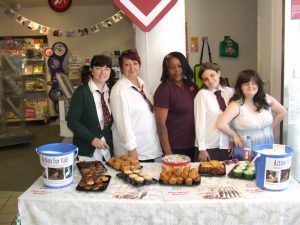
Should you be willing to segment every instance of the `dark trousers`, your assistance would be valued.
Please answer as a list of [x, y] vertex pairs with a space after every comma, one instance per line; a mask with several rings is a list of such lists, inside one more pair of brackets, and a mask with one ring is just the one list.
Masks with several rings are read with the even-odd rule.
[[229, 154], [228, 149], [224, 149], [215, 148], [211, 149], [207, 149], [207, 151], [209, 155], [211, 160], [216, 160], [221, 161], [228, 160], [229, 158]]
[[174, 154], [178, 154], [185, 155], [190, 157], [192, 162], [196, 162], [198, 158], [195, 158], [195, 156], [196, 148], [194, 147], [190, 147], [192, 148], [180, 149], [172, 149], [172, 153]]

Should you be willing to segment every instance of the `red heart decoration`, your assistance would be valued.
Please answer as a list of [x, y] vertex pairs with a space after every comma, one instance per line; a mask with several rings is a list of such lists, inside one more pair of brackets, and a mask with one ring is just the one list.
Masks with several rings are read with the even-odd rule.
[[142, 0], [114, 0], [114, 4], [121, 10], [122, 10], [127, 17], [136, 25], [143, 31], [146, 32], [150, 31], [170, 10], [177, 2], [177, 0], [146, 0], [148, 1]]
[[161, 1], [159, 0], [153, 0], [149, 1], [149, 0], [148, 1], [140, 0], [131, 0], [132, 3], [139, 9], [140, 9], [141, 12], [143, 12], [143, 14], [147, 16], [158, 4]]

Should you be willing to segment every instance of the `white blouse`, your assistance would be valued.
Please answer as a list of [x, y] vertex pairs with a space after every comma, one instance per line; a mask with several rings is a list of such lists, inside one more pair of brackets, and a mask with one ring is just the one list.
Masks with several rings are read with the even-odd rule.
[[[124, 75], [112, 88], [110, 99], [110, 103], [115, 125], [112, 127], [114, 150], [116, 155], [127, 154], [129, 150], [136, 149], [139, 160], [153, 159], [161, 156], [162, 154], [156, 127], [154, 115], [150, 110], [148, 104], [144, 98], [139, 92], [132, 88], [134, 86]], [[140, 85], [143, 85], [143, 90], [148, 99], [153, 103], [152, 99], [144, 85], [143, 80], [138, 77], [138, 81]]]
[[[194, 100], [195, 129], [196, 137], [195, 144], [199, 149], [199, 151], [213, 148], [228, 149], [228, 136], [219, 131], [216, 126], [217, 121], [220, 116], [223, 112], [220, 110], [218, 102], [216, 97], [214, 93], [215, 90], [201, 89], [196, 96]], [[221, 94], [227, 106], [229, 100], [233, 95], [233, 89], [229, 87], [221, 87], [220, 85]]]

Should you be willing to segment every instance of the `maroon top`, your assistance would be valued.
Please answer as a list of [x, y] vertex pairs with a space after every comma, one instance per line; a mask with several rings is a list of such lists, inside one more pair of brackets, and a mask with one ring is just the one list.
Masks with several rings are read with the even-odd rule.
[[195, 136], [194, 113], [194, 99], [198, 91], [197, 86], [192, 82], [183, 78], [184, 89], [169, 80], [160, 84], [156, 91], [154, 95], [154, 107], [165, 108], [169, 110], [167, 119], [166, 124], [168, 131], [169, 140], [171, 149], [183, 149], [190, 148], [194, 147], [195, 143]]

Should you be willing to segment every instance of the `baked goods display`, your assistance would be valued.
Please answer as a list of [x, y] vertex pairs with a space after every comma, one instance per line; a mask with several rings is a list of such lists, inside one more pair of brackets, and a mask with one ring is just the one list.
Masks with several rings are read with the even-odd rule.
[[86, 174], [90, 174], [90, 173], [94, 174], [98, 174], [105, 173], [107, 170], [103, 164], [99, 161], [91, 161], [85, 162], [87, 161], [77, 162], [77, 167], [78, 167], [80, 172], [82, 175]]
[[162, 170], [160, 174], [159, 181], [161, 184], [176, 185], [185, 185], [189, 186], [194, 185], [199, 185], [201, 180], [201, 178], [197, 168], [193, 168], [188, 166], [189, 167], [185, 167], [165, 168], [163, 166]]
[[243, 161], [245, 162], [241, 162], [237, 165], [228, 173], [228, 177], [233, 178], [237, 178], [242, 179], [251, 180], [255, 179], [255, 169], [254, 165], [251, 165], [249, 161]]
[[203, 176], [222, 176], [226, 175], [226, 168], [224, 164], [224, 163], [221, 162], [216, 160], [211, 160], [207, 162], [201, 162], [199, 166], [199, 173]]
[[104, 191], [107, 187], [111, 178], [111, 176], [107, 175], [100, 175], [91, 174], [87, 175], [84, 175], [81, 180], [78, 184], [76, 188], [76, 190], [81, 191], [95, 192]]
[[109, 166], [115, 169], [123, 172], [127, 170], [134, 170], [142, 168], [138, 160], [134, 160], [128, 157], [128, 155], [120, 155], [122, 156], [113, 157], [110, 159], [109, 160], [107, 163]]
[[144, 185], [155, 184], [157, 183], [157, 181], [147, 174], [138, 169], [134, 169], [136, 170], [126, 170], [122, 173], [117, 174], [116, 176], [126, 182], [136, 186], [140, 186]]
[[162, 158], [162, 168], [169, 169], [177, 167], [186, 167], [190, 165], [191, 161], [190, 157], [183, 155], [177, 154], [173, 154], [171, 155], [167, 155]]
[[107, 175], [102, 175], [103, 172], [104, 174], [107, 170], [103, 164], [99, 161], [81, 161], [83, 162], [78, 162], [77, 165], [82, 176], [81, 180], [78, 184], [76, 188], [76, 190], [83, 191], [104, 191], [107, 187], [109, 183], [111, 176]]

